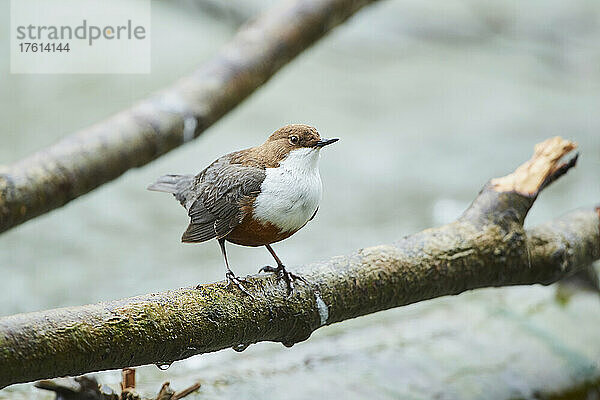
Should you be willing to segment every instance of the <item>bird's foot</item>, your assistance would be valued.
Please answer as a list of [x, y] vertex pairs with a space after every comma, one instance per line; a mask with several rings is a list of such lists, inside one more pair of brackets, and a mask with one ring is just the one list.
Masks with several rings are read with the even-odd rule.
[[237, 277], [232, 271], [228, 271], [227, 273], [226, 271], [226, 278], [228, 282], [227, 287], [232, 284], [237, 287], [240, 291], [249, 296], [252, 298], [254, 297], [243, 285], [244, 283], [248, 284], [249, 282], [247, 280]]
[[262, 267], [258, 272], [271, 272], [276, 273], [278, 280], [283, 278], [286, 284], [288, 290], [288, 294], [291, 294], [294, 290], [294, 281], [299, 280], [306, 284], [308, 284], [305, 278], [301, 276], [291, 272], [287, 271], [284, 265], [278, 265], [277, 267], [267, 266]]

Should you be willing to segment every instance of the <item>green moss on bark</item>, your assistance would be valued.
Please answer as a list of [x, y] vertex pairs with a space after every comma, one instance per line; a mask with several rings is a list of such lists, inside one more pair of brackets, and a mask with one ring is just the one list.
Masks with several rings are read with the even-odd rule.
[[579, 210], [526, 232], [517, 224], [506, 222], [498, 224], [463, 218], [454, 223], [407, 237], [397, 243], [366, 248], [349, 255], [306, 266], [301, 272], [310, 284], [299, 284], [293, 296], [288, 297], [285, 285], [268, 276], [251, 277], [249, 287], [254, 297], [246, 296], [222, 282], [109, 302], [0, 318], [0, 386], [37, 379], [154, 363], [165, 364], [194, 355], [264, 341], [277, 341], [289, 346], [306, 339], [319, 327], [363, 315], [436, 297], [455, 294], [481, 287], [540, 283], [547, 284], [587, 266], [600, 257], [599, 217], [595, 210]]

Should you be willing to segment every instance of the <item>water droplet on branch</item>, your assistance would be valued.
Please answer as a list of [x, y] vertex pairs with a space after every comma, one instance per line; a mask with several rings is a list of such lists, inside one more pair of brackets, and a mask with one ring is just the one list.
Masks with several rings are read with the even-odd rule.
[[163, 371], [168, 369], [172, 364], [172, 362], [164, 362], [162, 363], [155, 363], [156, 367]]
[[232, 347], [232, 349], [236, 351], [237, 352], [242, 352], [248, 348], [250, 344], [244, 344], [242, 343]]

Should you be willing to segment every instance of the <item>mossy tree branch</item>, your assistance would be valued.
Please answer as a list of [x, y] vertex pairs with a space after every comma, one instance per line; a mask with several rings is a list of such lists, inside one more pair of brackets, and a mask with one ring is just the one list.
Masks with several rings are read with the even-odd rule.
[[525, 230], [522, 223], [542, 188], [565, 173], [575, 162], [561, 164], [559, 160], [576, 146], [557, 137], [538, 145], [533, 158], [507, 177], [495, 179], [486, 185], [468, 209], [456, 222], [409, 236], [393, 244], [371, 247], [295, 270], [303, 275], [309, 283], [297, 285], [296, 293], [288, 297], [285, 285], [267, 274], [249, 277], [252, 298], [221, 282], [91, 305], [9, 316], [0, 319], [0, 386], [50, 377], [153, 363], [161, 364], [230, 347], [239, 348], [261, 341], [276, 341], [288, 346], [306, 339], [319, 327], [359, 316], [440, 296], [458, 294], [466, 290], [484, 287], [529, 284], [549, 284], [586, 267], [600, 257], [600, 217], [598, 209], [585, 209], [573, 212], [533, 229]]
[[293, 0], [274, 8], [240, 29], [236, 36], [207, 64], [158, 94], [107, 120], [69, 136], [55, 144], [9, 166], [0, 166], [0, 233], [28, 220], [59, 207], [134, 168], [142, 166], [182, 144], [195, 138], [270, 79], [278, 70], [335, 27], [346, 20], [363, 6], [376, 0]]

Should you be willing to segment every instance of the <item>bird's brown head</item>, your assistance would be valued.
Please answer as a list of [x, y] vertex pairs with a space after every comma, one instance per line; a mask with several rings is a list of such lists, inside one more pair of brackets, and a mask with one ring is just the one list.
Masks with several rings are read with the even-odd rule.
[[316, 129], [308, 125], [300, 124], [291, 124], [283, 127], [274, 132], [262, 145], [238, 153], [235, 162], [239, 162], [245, 165], [254, 165], [272, 168], [279, 166], [280, 162], [285, 159], [292, 153], [298, 156], [305, 155], [307, 159], [318, 159], [320, 149], [325, 146], [338, 141], [338, 138], [328, 139], [322, 139]]
[[325, 146], [333, 143], [339, 140], [338, 138], [328, 139], [322, 139], [318, 131], [314, 127], [303, 124], [291, 124], [278, 129], [269, 137], [263, 146], [275, 151], [283, 157], [293, 150], [305, 148], [313, 149], [317, 150]]

